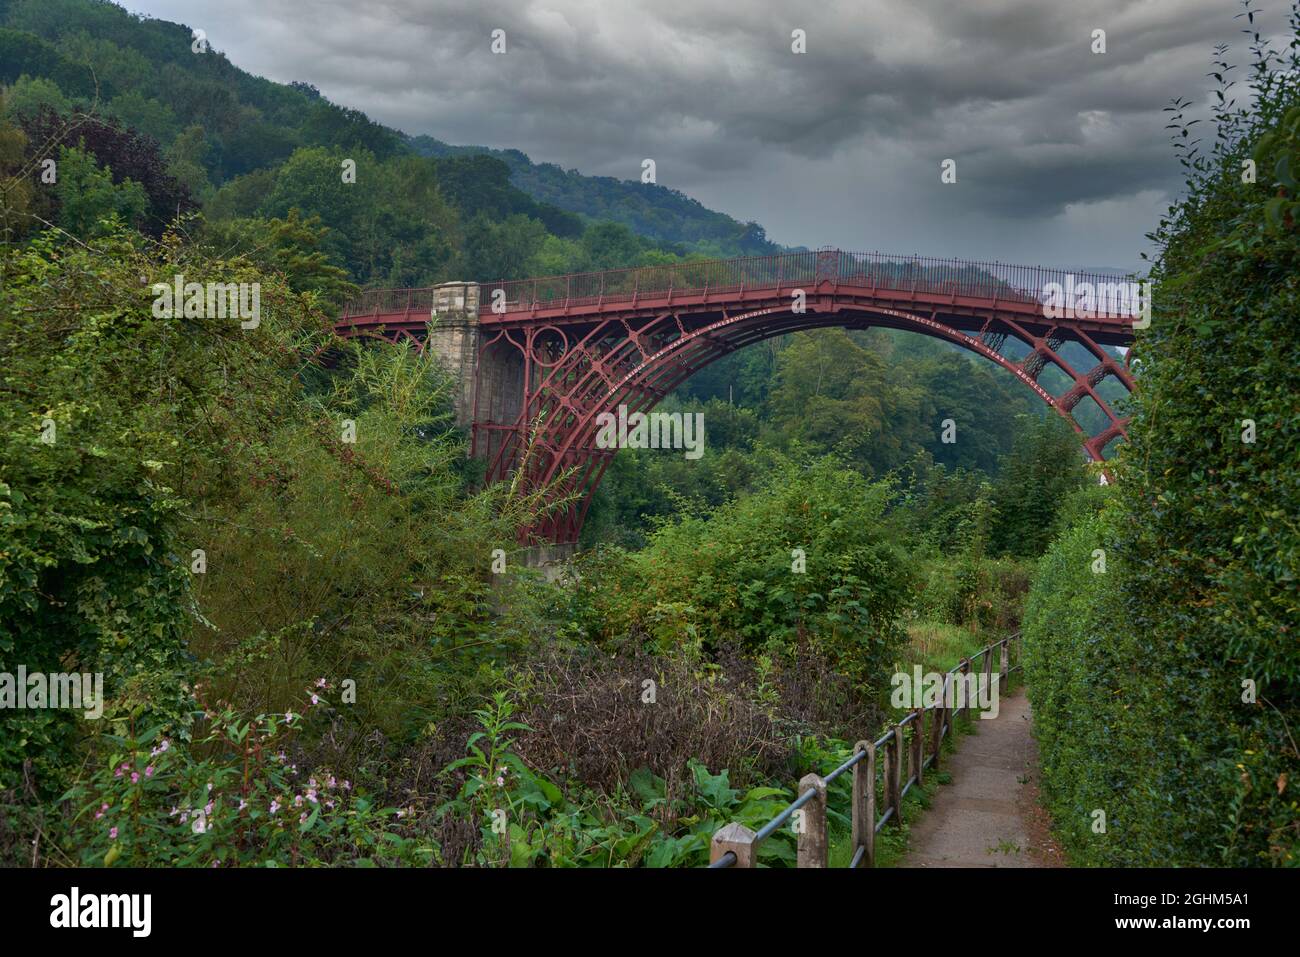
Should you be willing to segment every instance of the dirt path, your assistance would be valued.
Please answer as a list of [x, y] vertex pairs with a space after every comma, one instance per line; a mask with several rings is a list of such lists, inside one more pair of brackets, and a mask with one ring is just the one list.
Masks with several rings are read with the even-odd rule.
[[1031, 734], [1032, 713], [1023, 687], [1002, 700], [998, 719], [973, 721], [978, 734], [958, 736], [954, 753], [945, 756], [943, 769], [951, 774], [952, 782], [934, 789], [931, 807], [917, 817], [910, 830], [909, 851], [899, 867], [1042, 867], [1065, 866], [1060, 853], [1050, 838], [1045, 817], [1037, 803], [1037, 749]]

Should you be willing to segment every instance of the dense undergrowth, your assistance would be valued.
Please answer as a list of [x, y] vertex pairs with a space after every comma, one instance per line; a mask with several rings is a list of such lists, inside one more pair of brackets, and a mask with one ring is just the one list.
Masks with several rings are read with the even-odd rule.
[[[4, 860], [29, 864], [395, 864], [684, 865], [705, 861], [709, 834], [728, 819], [760, 823], [780, 807], [803, 772], [834, 767], [858, 738], [877, 733], [888, 718], [881, 693], [890, 672], [917, 653], [906, 630], [926, 620], [951, 622], [971, 644], [1014, 623], [1027, 577], [1013, 558], [990, 558], [988, 489], [934, 499], [946, 472], [873, 481], [834, 458], [778, 452], [754, 492], [652, 527], [645, 549], [593, 548], [555, 585], [517, 568], [494, 576], [493, 557], [543, 505], [502, 485], [474, 492], [436, 362], [397, 346], [352, 347], [329, 339], [315, 299], [244, 260], [218, 261], [206, 247], [173, 237], [159, 244], [121, 227], [81, 245], [50, 235], [5, 250], [2, 336], [6, 395], [0, 427], [0, 655], [33, 671], [104, 673], [106, 705], [99, 720], [61, 709], [6, 710], [0, 746]], [[226, 319], [156, 317], [147, 279], [179, 273], [262, 282], [261, 324], [247, 331]], [[1048, 443], [1039, 452], [1048, 466], [1079, 474], [1076, 456]], [[788, 864], [792, 837], [772, 840], [763, 860]], [[916, 532], [929, 524], [966, 530], [940, 544]]]

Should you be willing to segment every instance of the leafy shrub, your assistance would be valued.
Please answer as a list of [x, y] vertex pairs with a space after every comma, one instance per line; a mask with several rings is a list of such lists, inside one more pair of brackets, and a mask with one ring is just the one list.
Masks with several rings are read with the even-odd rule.
[[[79, 808], [72, 822], [70, 846], [86, 865], [217, 866], [336, 863], [372, 864], [388, 860], [417, 861], [430, 853], [386, 828], [400, 812], [377, 808], [348, 781], [325, 771], [303, 776], [285, 754], [286, 742], [309, 717], [293, 712], [242, 718], [228, 708], [206, 715], [206, 731], [192, 744], [164, 736], [162, 725], [137, 730], [139, 710], [109, 721], [112, 728], [96, 741], [97, 752], [88, 779], [76, 783], [63, 798]], [[322, 678], [308, 692], [307, 712], [322, 703], [329, 684]]]
[[602, 607], [605, 635], [643, 635], [661, 652], [692, 644], [708, 651], [733, 640], [752, 651], [773, 647], [787, 650], [806, 641], [825, 652], [838, 671], [864, 684], [874, 680], [905, 634], [898, 621], [909, 600], [913, 569], [884, 514], [891, 489], [886, 484], [871, 484], [833, 458], [822, 458], [805, 466], [786, 460], [775, 467], [760, 490], [700, 517], [688, 516], [656, 529], [646, 550], [627, 557], [629, 567], [608, 600], [595, 595]]

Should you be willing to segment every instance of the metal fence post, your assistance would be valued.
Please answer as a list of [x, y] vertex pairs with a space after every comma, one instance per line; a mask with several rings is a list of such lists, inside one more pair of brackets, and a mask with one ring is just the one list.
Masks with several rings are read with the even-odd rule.
[[875, 867], [875, 853], [874, 842], [876, 811], [875, 784], [875, 772], [876, 760], [874, 743], [869, 741], [858, 741], [855, 745], [855, 752], [865, 752], [866, 756], [853, 767], [852, 843], [855, 850], [860, 847], [864, 849], [863, 861], [866, 867]]
[[736, 860], [734, 868], [750, 868], [755, 866], [757, 850], [754, 840], [756, 832], [741, 824], [733, 822], [723, 826], [712, 837], [710, 853], [710, 863], [714, 863], [729, 851], [735, 854]]
[[1000, 685], [1003, 686], [1001, 690], [1005, 690], [1005, 686], [1009, 676], [1009, 638], [1003, 638], [1000, 644]]
[[810, 773], [800, 780], [797, 793], [801, 795], [811, 788], [816, 790], [816, 794], [802, 809], [802, 826], [798, 833], [797, 846], [797, 868], [827, 868], [828, 850], [826, 803], [826, 783], [820, 776]]

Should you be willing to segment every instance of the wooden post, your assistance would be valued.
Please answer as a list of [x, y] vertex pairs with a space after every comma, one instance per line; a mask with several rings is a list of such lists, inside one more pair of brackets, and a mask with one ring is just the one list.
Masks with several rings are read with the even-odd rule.
[[886, 749], [886, 786], [889, 805], [893, 810], [891, 820], [894, 825], [901, 826], [902, 822], [901, 795], [901, 774], [903, 759], [903, 732], [901, 726], [896, 725]]
[[798, 833], [797, 844], [797, 868], [827, 868], [828, 844], [826, 808], [826, 783], [820, 776], [810, 772], [799, 783], [797, 794], [801, 795], [811, 788], [816, 790], [816, 794], [802, 809], [802, 827]]
[[960, 672], [961, 690], [961, 694], [964, 700], [961, 710], [962, 716], [968, 724], [970, 720], [970, 701], [971, 697], [968, 679], [971, 669], [971, 658], [961, 658]]
[[860, 847], [864, 848], [863, 862], [866, 867], [875, 867], [875, 855], [874, 842], [876, 811], [875, 788], [875, 770], [876, 760], [874, 742], [860, 741], [855, 744], [855, 752], [864, 751], [867, 755], [853, 767], [852, 841], [854, 852]]
[[992, 646], [986, 648], [984, 653], [983, 680], [984, 688], [980, 690], [987, 700], [992, 701], [993, 690], [991, 682], [992, 676], [992, 657], [993, 651]]
[[714, 863], [730, 850], [737, 856], [733, 868], [751, 868], [755, 866], [758, 848], [754, 841], [756, 832], [741, 824], [733, 822], [725, 825], [717, 830], [712, 837], [710, 853], [710, 863]]
[[923, 783], [924, 761], [924, 727], [925, 709], [916, 707], [913, 712], [915, 716], [913, 720], [913, 730], [911, 744], [911, 760], [912, 776], [916, 778], [916, 783], [919, 787]]
[[1005, 690], [1007, 681], [1009, 676], [1009, 639], [1003, 638], [1000, 644], [1000, 691]]
[[939, 700], [934, 709], [933, 734], [934, 744], [933, 753], [934, 757], [933, 768], [937, 773], [940, 767], [943, 736], [947, 715], [944, 704], [949, 675], [945, 675], [941, 683]]

